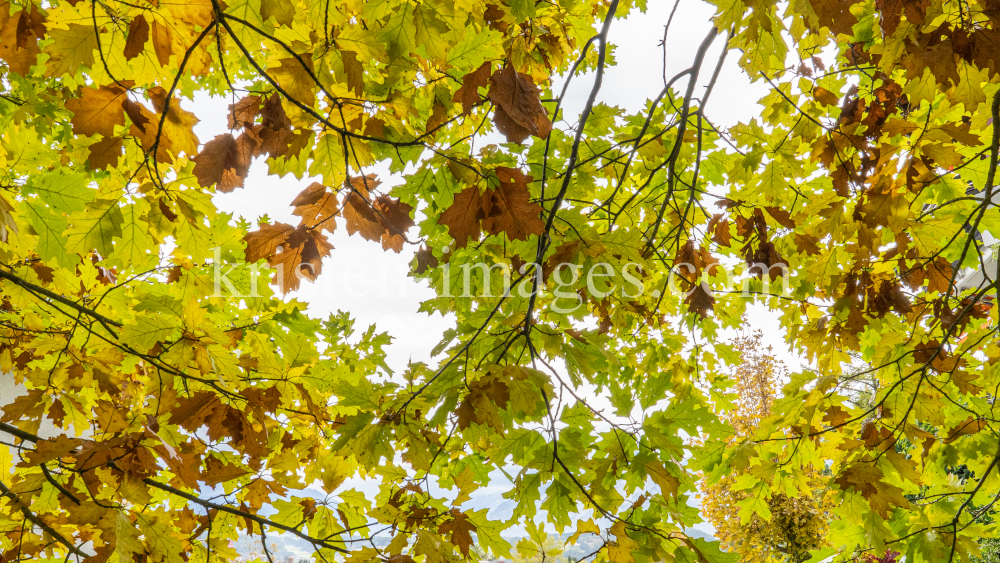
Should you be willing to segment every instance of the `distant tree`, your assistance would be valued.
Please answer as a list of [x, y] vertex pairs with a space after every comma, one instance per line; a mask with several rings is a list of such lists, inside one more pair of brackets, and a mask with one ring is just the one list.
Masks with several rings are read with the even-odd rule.
[[[739, 554], [743, 563], [783, 562], [800, 563], [810, 558], [810, 551], [823, 546], [828, 526], [828, 493], [812, 491], [819, 488], [819, 471], [815, 468], [808, 468], [797, 495], [770, 492], [765, 482], [761, 487], [748, 486], [757, 465], [740, 469], [712, 484], [706, 475], [699, 484], [703, 494], [702, 512], [716, 528], [716, 535], [726, 550]], [[735, 406], [724, 419], [735, 432], [729, 443], [736, 444], [752, 437], [763, 419], [769, 416], [778, 392], [777, 385], [786, 373], [786, 367], [762, 341], [762, 332], [737, 336], [734, 344], [742, 359], [733, 374]]]
[[973, 556], [969, 558], [975, 563], [1000, 563], [1000, 538], [984, 538], [978, 543], [981, 551], [979, 556]]

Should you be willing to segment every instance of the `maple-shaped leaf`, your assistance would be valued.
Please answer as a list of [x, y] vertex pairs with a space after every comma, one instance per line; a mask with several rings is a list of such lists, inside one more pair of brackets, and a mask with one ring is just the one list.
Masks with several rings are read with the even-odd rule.
[[438, 217], [438, 223], [447, 227], [451, 235], [455, 240], [458, 247], [465, 247], [470, 239], [478, 241], [481, 233], [480, 222], [486, 218], [486, 204], [488, 200], [480, 193], [480, 189], [476, 186], [470, 186], [455, 195], [454, 202]]
[[337, 225], [334, 218], [339, 208], [336, 194], [323, 185], [317, 182], [312, 184], [303, 190], [292, 202], [294, 209], [293, 214], [302, 218], [301, 223], [311, 228], [321, 224], [323, 229], [332, 233]]
[[131, 60], [137, 57], [145, 50], [145, 46], [149, 38], [150, 27], [146, 19], [141, 13], [130, 22], [128, 34], [123, 53], [127, 60]]
[[79, 97], [66, 102], [66, 108], [74, 113], [71, 123], [75, 134], [88, 136], [99, 134], [107, 138], [114, 136], [114, 126], [125, 126], [125, 114], [122, 103], [125, 99], [125, 89], [116, 85], [112, 86], [103, 86], [96, 88], [82, 87]]
[[457, 546], [467, 558], [473, 542], [472, 534], [477, 531], [477, 526], [469, 519], [467, 515], [458, 510], [453, 508], [449, 512], [451, 519], [446, 521], [439, 525], [438, 532], [442, 534], [450, 533], [450, 540], [453, 545]]
[[489, 82], [491, 71], [491, 62], [486, 62], [476, 70], [465, 75], [462, 79], [462, 85], [455, 93], [453, 97], [453, 102], [461, 102], [464, 115], [469, 115], [474, 107], [480, 103], [482, 99], [478, 91], [480, 87], [486, 88]]
[[494, 121], [499, 131], [506, 136], [509, 142], [520, 143], [530, 135], [546, 138], [553, 127], [545, 109], [542, 105], [539, 96], [540, 90], [529, 77], [517, 72], [509, 65], [493, 73], [489, 81], [490, 85], [488, 96], [496, 107]]
[[48, 29], [48, 35], [54, 42], [43, 49], [50, 57], [46, 63], [46, 76], [58, 78], [66, 74], [73, 75], [80, 71], [81, 67], [93, 67], [95, 61], [94, 54], [98, 47], [98, 35], [94, 25], [89, 22], [85, 24], [69, 23], [65, 29], [54, 28]]
[[540, 216], [544, 209], [539, 204], [531, 202], [528, 185], [533, 179], [517, 169], [502, 167], [496, 169], [498, 185], [488, 192], [491, 200], [483, 222], [483, 227], [492, 234], [506, 233], [511, 240], [527, 240], [529, 235], [540, 235], [544, 231], [545, 223]]
[[195, 164], [193, 172], [201, 185], [207, 188], [217, 183], [221, 192], [231, 192], [234, 188], [243, 186], [243, 181], [248, 171], [256, 145], [256, 141], [246, 133], [241, 134], [239, 138], [234, 138], [232, 134], [226, 133], [217, 136], [211, 141], [205, 144], [201, 151], [192, 159]]
[[834, 481], [843, 490], [855, 490], [867, 499], [872, 509], [879, 513], [882, 518], [887, 518], [894, 508], [908, 506], [910, 502], [903, 496], [901, 488], [884, 482], [884, 474], [882, 470], [871, 462], [859, 462], [844, 469]]

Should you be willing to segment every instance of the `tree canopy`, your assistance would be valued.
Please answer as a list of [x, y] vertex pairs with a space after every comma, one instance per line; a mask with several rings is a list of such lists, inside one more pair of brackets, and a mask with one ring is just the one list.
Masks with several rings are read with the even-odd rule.
[[[736, 471], [746, 495], [738, 510], [769, 521], [769, 498], [810, 496], [822, 486], [834, 503], [823, 556], [847, 561], [899, 551], [908, 563], [966, 561], [997, 528], [989, 516], [1000, 496], [1000, 442], [994, 400], [1000, 383], [996, 281], [960, 290], [962, 271], [987, 264], [979, 234], [1000, 229], [995, 193], [1000, 127], [1000, 6], [997, 0], [714, 0], [714, 23], [688, 64], [635, 114], [601, 101], [604, 72], [614, 61], [609, 29], [646, 8], [642, 0], [131, 0], [18, 0], [0, 8], [0, 188], [0, 367], [28, 391], [2, 409], [3, 467], [0, 483], [0, 559], [175, 563], [231, 560], [234, 537], [291, 534], [311, 543], [316, 560], [446, 563], [469, 557], [474, 542], [496, 556], [511, 552], [503, 532], [515, 526], [601, 536], [600, 562], [734, 561], [715, 544], [684, 533], [702, 518], [689, 501], [700, 475], [715, 482]], [[454, 316], [455, 324], [435, 350], [445, 359], [393, 373], [384, 361], [391, 334], [355, 331], [350, 314], [311, 319], [300, 301], [283, 297], [337, 262], [328, 235], [339, 228], [396, 252], [419, 246], [410, 274], [437, 291], [422, 310]], [[790, 349], [811, 363], [786, 377], [767, 417], [736, 439], [724, 414], [737, 408], [728, 367], [740, 359], [719, 335], [740, 325], [753, 301], [780, 314]], [[299, 224], [241, 222], [215, 207], [213, 195], [241, 189], [254, 159], [266, 159], [269, 174], [314, 179], [292, 202]], [[712, 94], [725, 57], [768, 88], [761, 114], [726, 130], [712, 124]], [[199, 94], [231, 98], [227, 133], [201, 140], [191, 129], [200, 118], [181, 105]], [[462, 505], [504, 471], [515, 513], [505, 521]], [[862, 360], [875, 394], [864, 405], [841, 383]], [[570, 89], [587, 94], [583, 111], [567, 116], [563, 104]], [[380, 189], [376, 162], [403, 178], [393, 189]], [[62, 430], [53, 438], [39, 436], [43, 421]]]

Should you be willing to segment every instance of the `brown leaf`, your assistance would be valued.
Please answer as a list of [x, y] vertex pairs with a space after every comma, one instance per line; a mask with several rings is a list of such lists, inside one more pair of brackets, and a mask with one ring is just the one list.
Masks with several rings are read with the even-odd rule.
[[840, 97], [836, 94], [824, 88], [816, 86], [813, 91], [813, 97], [824, 106], [838, 106], [840, 102]]
[[432, 109], [432, 114], [428, 119], [425, 130], [428, 134], [435, 131], [446, 123], [448, 119], [447, 108], [439, 101], [436, 99]]
[[322, 270], [322, 258], [328, 256], [333, 247], [321, 232], [308, 229], [304, 226], [300, 226], [291, 233], [285, 241], [278, 247], [278, 251], [268, 259], [271, 266], [278, 269], [275, 280], [282, 292], [286, 293], [298, 289], [301, 279], [315, 280]]
[[258, 230], [247, 233], [244, 238], [247, 244], [246, 255], [246, 261], [253, 263], [261, 259], [267, 258], [276, 253], [278, 248], [289, 236], [295, 230], [294, 226], [283, 223], [276, 223], [272, 224], [260, 224]]
[[33, 451], [30, 450], [24, 454], [27, 466], [36, 466], [40, 464], [70, 456], [84, 443], [83, 439], [75, 438], [65, 435], [61, 435], [54, 438], [43, 440], [37, 442]]
[[[849, 10], [851, 3], [845, 2], [841, 0], [810, 0], [809, 2], [817, 16], [819, 26], [824, 27], [828, 27], [834, 34], [838, 34], [842, 33], [852, 35], [852, 28], [853, 24], [857, 23], [857, 19]], [[822, 60], [817, 64], [818, 57], [813, 57], [813, 62], [822, 69]]]
[[171, 29], [166, 25], [154, 19], [152, 26], [152, 40], [155, 54], [160, 65], [165, 66], [169, 63], [169, 59], [172, 53], [172, 47], [173, 39]]
[[721, 213], [713, 216], [713, 218], [709, 225], [708, 229], [712, 234], [712, 240], [716, 243], [721, 246], [727, 247], [731, 245], [731, 241], [730, 222], [728, 218], [724, 218]]
[[201, 152], [192, 159], [195, 164], [193, 173], [203, 187], [210, 187], [215, 184], [219, 184], [219, 190], [223, 192], [230, 192], [236, 187], [242, 187], [244, 179], [249, 168], [256, 143], [247, 133], [243, 133], [237, 140], [232, 134], [227, 133], [218, 136], [204, 145]]
[[948, 436], [945, 440], [945, 443], [951, 443], [961, 437], [975, 434], [988, 427], [987, 421], [980, 419], [974, 419], [970, 417], [966, 419], [966, 420], [950, 430]]
[[145, 133], [148, 133], [146, 126], [151, 120], [153, 116], [144, 106], [125, 97], [122, 101], [122, 107], [132, 123]]
[[930, 0], [876, 0], [876, 5], [880, 18], [880, 25], [885, 36], [888, 37], [894, 33], [901, 21], [904, 12], [908, 22], [918, 26], [923, 22], [926, 11], [930, 4]]
[[123, 153], [123, 137], [107, 137], [89, 146], [88, 168], [92, 170], [101, 170], [117, 166]]
[[480, 221], [486, 218], [486, 200], [477, 186], [470, 186], [455, 195], [453, 204], [439, 216], [438, 223], [447, 227], [451, 236], [455, 239], [457, 247], [466, 247], [470, 238], [478, 242], [480, 235]]
[[227, 125], [229, 129], [234, 129], [248, 127], [252, 127], [255, 123], [256, 117], [260, 114], [261, 106], [261, 97], [257, 95], [250, 95], [241, 99], [234, 104], [228, 105], [229, 113], [227, 117]]
[[710, 313], [714, 311], [714, 305], [716, 301], [714, 297], [706, 291], [703, 283], [697, 283], [689, 295], [685, 298], [685, 302], [688, 306], [689, 312], [697, 314], [704, 319], [708, 317]]
[[500, 106], [495, 106], [494, 117], [494, 123], [499, 133], [503, 134], [506, 138], [507, 142], [511, 142], [521, 145], [531, 134], [531, 130], [524, 127], [516, 121]]
[[452, 519], [443, 523], [439, 527], [438, 532], [442, 534], [451, 533], [450, 542], [459, 548], [464, 556], [468, 557], [471, 546], [473, 542], [471, 534], [476, 532], [477, 528], [466, 515], [458, 510], [453, 508], [450, 512]]
[[439, 261], [434, 255], [430, 248], [426, 246], [422, 246], [416, 253], [416, 264], [415, 273], [419, 275], [424, 273], [431, 269], [435, 268], [439, 265]]
[[480, 87], [486, 88], [488, 84], [491, 72], [491, 62], [486, 62], [476, 70], [465, 75], [462, 79], [462, 85], [455, 93], [453, 97], [453, 101], [462, 103], [464, 115], [469, 115], [474, 107], [481, 102], [481, 97], [478, 90]]
[[254, 156], [259, 156], [266, 154], [272, 157], [278, 157], [287, 154], [294, 139], [291, 129], [291, 123], [284, 110], [279, 94], [274, 94], [264, 102], [261, 112], [262, 123], [253, 127], [249, 131], [258, 143]]
[[497, 108], [495, 115], [495, 122], [498, 129], [508, 137], [508, 141], [519, 143], [526, 138], [521, 136], [524, 131], [541, 138], [546, 138], [551, 130], [552, 124], [539, 98], [540, 89], [534, 84], [530, 78], [515, 71], [512, 66], [507, 66], [492, 75], [489, 81], [490, 85], [488, 96]]
[[755, 252], [745, 255], [746, 263], [748, 267], [753, 269], [752, 273], [761, 279], [763, 276], [763, 268], [755, 265], [762, 264], [766, 267], [769, 274], [770, 281], [774, 282], [776, 278], [782, 275], [782, 268], [774, 268], [774, 266], [788, 266], [788, 262], [781, 257], [773, 243], [764, 240], [759, 246]]
[[839, 427], [851, 419], [849, 412], [843, 409], [842, 407], [834, 405], [827, 409], [826, 413], [823, 418], [823, 421], [834, 427]]
[[133, 18], [129, 26], [128, 36], [125, 44], [124, 53], [126, 60], [132, 60], [141, 54], [145, 49], [145, 45], [149, 38], [149, 34], [150, 30], [149, 25], [144, 16], [141, 14]]
[[10, 11], [11, 5], [7, 2], [3, 2], [0, 6], [0, 58], [7, 62], [8, 68], [15, 73], [22, 75], [29, 75], [31, 66], [36, 64], [37, 56], [41, 51], [38, 46], [38, 40], [46, 35], [45, 17], [32, 5], [29, 10], [20, 10], [11, 15]]
[[380, 220], [385, 229], [381, 236], [383, 250], [392, 250], [398, 253], [402, 251], [406, 232], [416, 224], [411, 217], [412, 207], [386, 195], [380, 195], [373, 203], [373, 207], [379, 212]]
[[789, 212], [783, 209], [775, 207], [764, 207], [768, 214], [779, 224], [789, 229], [795, 229], [795, 222], [791, 220]]
[[221, 460], [214, 456], [209, 456], [205, 465], [205, 469], [202, 479], [207, 486], [213, 487], [221, 483], [233, 480], [246, 475], [248, 471], [237, 466]]
[[816, 243], [817, 239], [814, 237], [807, 235], [803, 235], [796, 233], [794, 240], [796, 247], [800, 253], [810, 254], [814, 255], [819, 253], [820, 250]]
[[364, 92], [364, 69], [362, 63], [359, 61], [355, 52], [346, 50], [341, 50], [341, 57], [343, 62], [345, 79], [349, 90], [353, 91], [356, 95], [361, 96]]
[[291, 203], [294, 207], [293, 214], [302, 217], [301, 224], [313, 228], [322, 223], [322, 229], [332, 233], [336, 226], [334, 217], [338, 210], [339, 206], [336, 194], [320, 183], [313, 183], [301, 192]]
[[71, 122], [74, 134], [88, 136], [99, 134], [106, 138], [114, 136], [114, 126], [125, 126], [125, 115], [122, 105], [125, 93], [125, 89], [118, 86], [102, 86], [97, 89], [86, 87], [82, 88], [80, 97], [66, 101], [66, 108], [74, 114]]
[[[555, 252], [547, 259], [544, 265], [542, 275], [543, 279], [548, 279], [552, 272], [562, 264], [569, 264], [573, 263], [580, 245], [580, 240], [575, 240], [563, 244], [556, 248]], [[515, 270], [520, 274], [520, 264]]]
[[872, 509], [878, 512], [882, 518], [887, 518], [894, 507], [901, 506], [908, 506], [909, 502], [902, 494], [902, 488], [883, 482], [884, 476], [882, 470], [872, 463], [860, 462], [844, 469], [834, 482], [843, 490], [856, 490], [867, 499]]
[[37, 277], [44, 283], [50, 283], [54, 280], [53, 272], [54, 274], [54, 269], [39, 261], [31, 262], [31, 267]]
[[360, 233], [363, 238], [373, 241], [380, 241], [384, 228], [377, 213], [372, 206], [371, 190], [381, 184], [374, 175], [352, 177], [345, 185], [349, 192], [344, 199], [342, 210], [342, 215], [345, 220], [349, 234]]
[[515, 168], [498, 167], [496, 172], [499, 183], [496, 188], [489, 191], [490, 199], [489, 208], [483, 223], [483, 228], [492, 234], [506, 233], [511, 240], [527, 240], [529, 235], [541, 235], [545, 227], [545, 223], [540, 216], [544, 209], [540, 205], [531, 202], [528, 185], [533, 179]]

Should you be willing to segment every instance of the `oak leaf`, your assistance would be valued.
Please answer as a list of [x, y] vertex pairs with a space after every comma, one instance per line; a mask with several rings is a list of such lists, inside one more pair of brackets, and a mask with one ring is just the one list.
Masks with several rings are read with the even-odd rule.
[[472, 534], [477, 531], [477, 527], [465, 514], [458, 510], [453, 508], [450, 512], [451, 519], [444, 522], [438, 527], [438, 532], [442, 534], [450, 533], [450, 539], [451, 543], [459, 548], [465, 557], [469, 556], [470, 548], [473, 543]]
[[261, 97], [257, 95], [249, 95], [228, 106], [229, 110], [227, 118], [228, 128], [233, 129], [251, 127], [254, 125], [257, 117], [260, 113], [261, 107]]
[[234, 188], [243, 186], [243, 181], [247, 174], [252, 158], [256, 143], [247, 133], [241, 134], [239, 138], [234, 138], [232, 134], [227, 133], [218, 136], [204, 145], [201, 151], [192, 159], [195, 164], [193, 173], [203, 187], [209, 187], [218, 183], [221, 192], [231, 192]]
[[509, 65], [493, 73], [490, 78], [488, 96], [496, 107], [494, 121], [499, 131], [505, 135], [509, 142], [520, 143], [530, 135], [546, 138], [553, 127], [545, 109], [542, 105], [539, 96], [540, 90], [528, 76], [519, 73]]
[[322, 258], [328, 256], [333, 248], [325, 236], [318, 231], [301, 224], [296, 228], [284, 223], [262, 224], [257, 231], [250, 232], [243, 238], [247, 242], [246, 259], [252, 263], [266, 257], [269, 264], [278, 270], [274, 281], [284, 293], [298, 289], [301, 279], [315, 280], [322, 270]]
[[481, 102], [481, 97], [478, 90], [480, 87], [486, 88], [490, 80], [491, 62], [486, 62], [476, 70], [463, 76], [462, 81], [462, 85], [455, 93], [453, 97], [453, 102], [461, 102], [463, 109], [463, 115], [469, 115], [473, 108]]
[[384, 195], [373, 198], [370, 190], [381, 184], [374, 175], [359, 177], [354, 177], [344, 186], [351, 190], [344, 199], [342, 211], [349, 234], [357, 233], [367, 240], [381, 242], [383, 249], [401, 252], [407, 231], [415, 224], [411, 217], [412, 207], [394, 198]]
[[511, 240], [527, 240], [529, 235], [541, 235], [545, 227], [545, 223], [540, 216], [544, 209], [540, 205], [531, 202], [528, 187], [533, 178], [514, 168], [501, 167], [496, 170], [498, 185], [488, 192], [490, 199], [489, 208], [483, 221], [483, 228], [492, 234], [506, 233]]
[[466, 247], [470, 238], [477, 242], [481, 234], [480, 221], [486, 218], [486, 200], [477, 186], [470, 186], [456, 194], [452, 205], [439, 216], [438, 223], [447, 227], [451, 236], [455, 239], [457, 247]]
[[247, 244], [246, 253], [246, 261], [253, 263], [265, 259], [276, 253], [278, 249], [296, 228], [291, 225], [280, 223], [260, 224], [258, 230], [247, 233], [244, 239]]
[[302, 218], [301, 223], [312, 229], [321, 223], [323, 229], [332, 233], [336, 226], [335, 217], [339, 209], [338, 201], [335, 193], [331, 191], [325, 186], [317, 182], [312, 184], [303, 190], [291, 203], [294, 207], [293, 214]]

